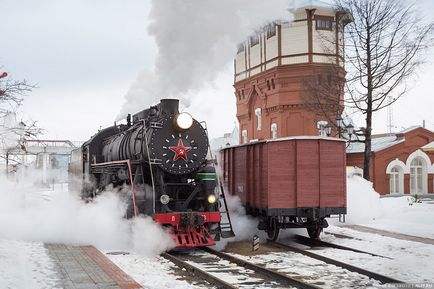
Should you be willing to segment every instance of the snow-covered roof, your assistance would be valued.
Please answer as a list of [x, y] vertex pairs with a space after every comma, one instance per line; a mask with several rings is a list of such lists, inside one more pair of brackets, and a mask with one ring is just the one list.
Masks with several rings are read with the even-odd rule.
[[[383, 150], [400, 143], [405, 141], [404, 134], [422, 127], [420, 126], [411, 126], [397, 133], [389, 135], [382, 135], [372, 136], [371, 149], [372, 152], [375, 152]], [[347, 153], [359, 153], [364, 152], [365, 147], [363, 143], [352, 142], [347, 148]], [[421, 149], [430, 150], [434, 150], [434, 143], [431, 143], [432, 147], [433, 148], [427, 147], [431, 144], [426, 145]]]
[[255, 140], [250, 140], [250, 142], [242, 144], [226, 146], [229, 147], [237, 147], [253, 145], [259, 143], [265, 143], [278, 142], [290, 140], [325, 140], [338, 141], [345, 142], [345, 140], [340, 138], [331, 137], [319, 136], [292, 136], [288, 137], [285, 137], [273, 139], [264, 139], [260, 140], [254, 139]]
[[292, 8], [299, 9], [305, 9], [324, 8], [333, 8], [333, 10], [335, 6], [333, 4], [326, 2], [318, 0], [303, 0], [301, 1], [293, 1], [294, 4]]
[[[382, 137], [372, 138], [371, 145], [371, 151], [374, 152], [380, 151], [405, 141], [405, 137], [399, 137], [395, 135], [389, 135], [391, 136], [386, 136]], [[359, 153], [364, 152], [365, 147], [364, 143], [351, 142], [347, 148], [347, 153]]]
[[434, 141], [422, 147], [422, 150], [429, 151], [434, 151]]
[[407, 133], [411, 131], [422, 127], [420, 126], [413, 126], [409, 127], [399, 132], [402, 133]]

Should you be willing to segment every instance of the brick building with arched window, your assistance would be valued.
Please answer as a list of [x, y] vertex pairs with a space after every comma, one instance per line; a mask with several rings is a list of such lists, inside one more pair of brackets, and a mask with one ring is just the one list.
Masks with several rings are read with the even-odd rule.
[[[421, 195], [434, 193], [434, 132], [421, 127], [412, 127], [401, 132], [392, 134], [374, 135], [372, 140], [371, 171], [372, 181], [376, 191], [383, 195], [390, 194], [416, 194]], [[347, 150], [347, 165], [362, 168], [363, 164], [364, 144], [360, 143], [351, 143]]]

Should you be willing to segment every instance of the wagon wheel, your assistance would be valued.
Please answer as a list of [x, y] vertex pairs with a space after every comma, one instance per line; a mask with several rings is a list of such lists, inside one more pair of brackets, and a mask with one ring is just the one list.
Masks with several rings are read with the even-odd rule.
[[266, 230], [268, 237], [268, 239], [273, 241], [277, 240], [278, 236], [279, 236], [280, 228], [278, 227], [278, 223], [276, 219], [277, 218], [271, 218], [268, 223], [267, 229]]
[[322, 228], [318, 227], [309, 227], [311, 228], [307, 228], [307, 231], [310, 238], [314, 240], [318, 240], [320, 239], [320, 235], [322, 231]]

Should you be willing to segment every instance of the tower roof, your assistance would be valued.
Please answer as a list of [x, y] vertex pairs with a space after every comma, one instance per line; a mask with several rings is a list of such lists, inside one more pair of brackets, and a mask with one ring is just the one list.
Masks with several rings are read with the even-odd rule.
[[335, 6], [332, 4], [324, 1], [316, 0], [302, 0], [300, 1], [293, 1], [295, 2], [293, 7], [291, 8], [298, 9], [307, 9], [322, 8], [335, 9]]

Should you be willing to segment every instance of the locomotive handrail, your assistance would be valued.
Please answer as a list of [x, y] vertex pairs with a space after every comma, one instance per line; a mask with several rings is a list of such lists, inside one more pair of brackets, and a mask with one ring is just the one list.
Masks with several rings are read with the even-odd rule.
[[148, 140], [147, 140], [145, 132], [146, 124], [146, 122], [143, 118], [142, 122], [143, 122], [142, 136], [145, 140], [147, 155], [149, 162], [149, 166], [151, 178], [153, 193], [153, 203], [152, 201], [153, 207], [153, 213], [155, 213], [155, 185], [153, 172], [151, 160], [149, 150]]

